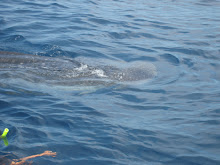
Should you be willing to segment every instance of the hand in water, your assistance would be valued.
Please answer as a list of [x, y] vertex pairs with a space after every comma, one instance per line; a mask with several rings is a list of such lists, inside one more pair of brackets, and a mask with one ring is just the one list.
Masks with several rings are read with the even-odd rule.
[[56, 152], [48, 151], [44, 151], [46, 152], [42, 153], [42, 157], [44, 155], [55, 157], [56, 156]]

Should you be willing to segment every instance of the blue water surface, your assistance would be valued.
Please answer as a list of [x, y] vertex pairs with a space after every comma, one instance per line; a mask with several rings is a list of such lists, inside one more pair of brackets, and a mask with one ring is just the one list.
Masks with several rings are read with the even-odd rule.
[[33, 165], [106, 165], [111, 164], [120, 165], [220, 165], [220, 0], [188, 0], [184, 1], [168, 0], [156, 0], [152, 1], [140, 0], [136, 1], [114, 0], [31, 0], [0, 0], [0, 51], [18, 52], [36, 55], [60, 58], [67, 57], [93, 64], [103, 62], [109, 65], [114, 62], [130, 63], [136, 61], [149, 62], [157, 67], [157, 76], [146, 82], [126, 84], [115, 83], [111, 85], [83, 86], [77, 87], [73, 84], [66, 86], [52, 86], [42, 82], [38, 83], [15, 77], [5, 78], [0, 77], [0, 129], [9, 128], [8, 140], [9, 145], [5, 147], [3, 141], [0, 141], [0, 151], [4, 153], [8, 152], [19, 158], [44, 152], [46, 150], [57, 152], [57, 157], [41, 157], [33, 159]]

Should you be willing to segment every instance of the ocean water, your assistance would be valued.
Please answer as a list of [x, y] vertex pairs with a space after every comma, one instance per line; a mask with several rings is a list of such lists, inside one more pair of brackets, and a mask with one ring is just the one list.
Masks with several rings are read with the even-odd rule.
[[[119, 66], [123, 64], [128, 65], [135, 62], [149, 63], [155, 66], [157, 71], [157, 75], [147, 81], [124, 83], [117, 81], [110, 83], [96, 83], [91, 84], [83, 80], [81, 84], [67, 83], [48, 85], [46, 76], [42, 77], [42, 81], [34, 81], [25, 77], [26, 69], [19, 72], [14, 69], [9, 69], [11, 76], [3, 76], [4, 69], [0, 69], [0, 129], [10, 128], [7, 138], [9, 145], [5, 146], [1, 139], [0, 144], [0, 153], [4, 154], [9, 153], [8, 158], [19, 158], [43, 152], [47, 149], [58, 153], [56, 157], [41, 157], [32, 159], [34, 165], [106, 165], [110, 164], [119, 165], [216, 165], [220, 164], [220, 0], [192, 0], [180, 1], [172, 0], [136, 1], [114, 0], [74, 0], [46, 0], [0, 0], [0, 51], [15, 52], [30, 54], [44, 58], [59, 59], [68, 58], [94, 66], [102, 64]], [[42, 68], [38, 71], [43, 72]]]

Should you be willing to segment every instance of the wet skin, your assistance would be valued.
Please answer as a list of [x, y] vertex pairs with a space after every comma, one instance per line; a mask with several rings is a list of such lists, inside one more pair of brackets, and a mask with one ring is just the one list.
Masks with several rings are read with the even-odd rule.
[[77, 84], [85, 85], [108, 84], [114, 82], [118, 83], [123, 82], [133, 82], [151, 79], [151, 78], [155, 77], [157, 73], [155, 65], [145, 62], [133, 62], [128, 65], [123, 67], [119, 66], [111, 66], [107, 65], [103, 66], [91, 66], [77, 61], [71, 58], [64, 58], [50, 57], [34, 55], [25, 54], [14, 52], [6, 52], [0, 51], [0, 72], [4, 73], [2, 77], [6, 76], [19, 78], [21, 77], [34, 82], [44, 82], [57, 84], [64, 85], [79, 85]]

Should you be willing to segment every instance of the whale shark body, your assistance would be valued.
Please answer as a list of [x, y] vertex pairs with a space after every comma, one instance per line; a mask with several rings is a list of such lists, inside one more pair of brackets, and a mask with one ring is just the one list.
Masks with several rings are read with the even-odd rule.
[[76, 60], [72, 58], [47, 57], [47, 56], [32, 55], [13, 52], [8, 52], [0, 51], [0, 79], [14, 79], [18, 78], [27, 81], [37, 83], [44, 83], [53, 85], [70, 86], [80, 85], [87, 86], [105, 85], [115, 83], [130, 83], [148, 80], [156, 76], [157, 73], [156, 68], [153, 64], [150, 63], [137, 61], [126, 64], [127, 63], [120, 64], [116, 66], [106, 65], [94, 66], [85, 64]]

